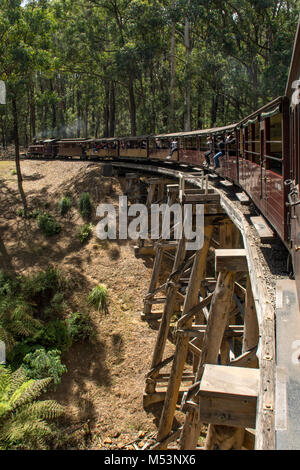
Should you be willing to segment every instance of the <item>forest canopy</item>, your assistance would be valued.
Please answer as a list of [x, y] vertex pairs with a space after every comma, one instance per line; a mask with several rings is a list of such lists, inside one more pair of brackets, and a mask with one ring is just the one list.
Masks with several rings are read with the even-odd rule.
[[99, 137], [147, 134], [197, 129], [236, 122], [262, 105], [284, 93], [299, 14], [300, 0], [242, 0], [41, 0], [22, 2], [18, 0], [0, 0], [0, 79], [7, 83], [7, 105], [0, 105], [0, 141], [4, 147], [14, 140], [14, 119], [17, 115], [21, 143], [26, 147], [33, 138], [60, 137]]

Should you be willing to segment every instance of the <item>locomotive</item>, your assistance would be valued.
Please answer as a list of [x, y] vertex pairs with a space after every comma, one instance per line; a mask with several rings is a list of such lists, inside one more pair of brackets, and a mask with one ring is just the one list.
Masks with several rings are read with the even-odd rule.
[[[296, 281], [300, 286], [300, 197], [299, 192], [300, 170], [300, 104], [300, 22], [299, 20], [285, 94], [262, 107], [237, 123], [222, 127], [150, 136], [100, 138], [96, 139], [79, 138], [75, 139], [50, 139], [33, 143], [28, 150], [27, 157], [58, 158], [78, 158], [84, 160], [110, 160], [114, 159], [144, 162], [161, 162], [180, 166], [206, 169], [205, 153], [207, 149], [207, 136], [211, 137], [213, 154], [217, 152], [217, 143], [219, 136], [226, 142], [226, 137], [233, 136], [230, 143], [225, 143], [224, 155], [220, 160], [220, 168], [215, 170], [220, 176], [231, 181], [245, 191], [276, 232], [291, 253]], [[171, 143], [176, 141], [175, 150], [171, 152]]]

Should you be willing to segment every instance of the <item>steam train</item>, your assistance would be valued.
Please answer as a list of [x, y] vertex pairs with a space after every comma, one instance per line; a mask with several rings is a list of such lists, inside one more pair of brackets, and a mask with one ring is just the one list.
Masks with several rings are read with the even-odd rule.
[[[102, 139], [51, 139], [35, 142], [28, 149], [27, 157], [58, 158], [71, 158], [109, 160], [113, 159], [148, 162], [167, 162], [171, 164], [205, 168], [205, 153], [207, 149], [207, 137], [211, 136], [213, 153], [217, 152], [217, 140], [221, 135], [225, 142], [228, 135], [235, 136], [225, 147], [225, 154], [220, 160], [220, 167], [216, 171], [220, 177], [228, 179], [245, 191], [279, 236], [292, 255], [295, 276], [298, 285], [300, 285], [300, 196], [299, 191], [300, 169], [300, 22], [299, 22], [285, 94], [269, 103], [237, 123], [216, 128], [151, 136], [100, 138]], [[170, 148], [175, 139], [178, 147], [171, 155]]]

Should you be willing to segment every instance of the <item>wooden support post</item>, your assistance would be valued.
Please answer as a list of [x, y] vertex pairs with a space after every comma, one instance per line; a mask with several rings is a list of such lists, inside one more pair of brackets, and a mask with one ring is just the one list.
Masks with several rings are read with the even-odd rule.
[[[151, 279], [148, 294], [152, 294], [155, 290], [157, 285], [161, 266], [163, 254], [163, 249], [159, 244], [156, 249], [156, 254], [153, 267]], [[146, 303], [144, 307], [144, 315], [146, 316], [150, 314], [151, 314], [151, 304]]]
[[[217, 447], [220, 448], [220, 440], [223, 439], [223, 445], [225, 441], [231, 444], [229, 448], [240, 449], [242, 448], [245, 430], [242, 428], [229, 427], [209, 424], [205, 446], [206, 449], [213, 449]], [[221, 231], [220, 240], [220, 245], [226, 248], [233, 248], [232, 252], [237, 254], [244, 253], [244, 250], [237, 250], [241, 243], [240, 231], [233, 223], [229, 226], [225, 224], [225, 231], [223, 227], [223, 234]], [[224, 364], [228, 363], [230, 359], [230, 344], [227, 338], [224, 337], [222, 341], [220, 350], [221, 356], [221, 363]], [[239, 255], [235, 258], [240, 262], [235, 263], [236, 270], [241, 269], [243, 272], [247, 267], [247, 262], [246, 257], [239, 259]], [[216, 256], [223, 251], [221, 250], [217, 250]], [[232, 337], [232, 346], [234, 350], [234, 340]], [[243, 260], [246, 266], [243, 267]], [[234, 304], [232, 299], [232, 308]], [[235, 323], [235, 319], [231, 321]], [[242, 267], [240, 264], [242, 261]], [[234, 288], [236, 289], [236, 283]], [[230, 321], [229, 317], [227, 321]]]
[[[189, 338], [179, 336], [177, 339], [175, 352], [163, 409], [159, 425], [157, 440], [160, 442], [167, 438], [171, 430], [181, 382], [182, 375], [186, 358], [189, 345]], [[206, 265], [206, 259], [210, 244], [213, 227], [211, 226], [205, 226], [204, 243], [202, 249], [197, 252], [194, 262], [189, 285], [186, 297], [186, 301], [184, 305], [183, 314], [187, 313], [198, 301], [198, 297], [201, 281], [204, 277]], [[186, 325], [187, 328], [192, 321], [193, 320], [189, 320]]]
[[[172, 282], [167, 290], [165, 306], [157, 338], [152, 361], [151, 369], [156, 367], [162, 360], [164, 350], [169, 331], [169, 327], [172, 314], [173, 314], [176, 301], [177, 294], [178, 288], [177, 284], [180, 278], [181, 272], [179, 271], [176, 275], [172, 277]], [[173, 268], [173, 272], [176, 272], [184, 260], [186, 252], [185, 247], [185, 240], [183, 236], [178, 245], [176, 256]], [[155, 389], [155, 382], [151, 383], [146, 385], [146, 393], [154, 393]], [[159, 374], [157, 372], [153, 374], [152, 379], [155, 381], [155, 377]]]
[[[202, 352], [195, 381], [196, 382], [200, 381], [202, 376], [204, 364], [217, 364], [218, 356], [224, 334], [228, 321], [228, 317], [231, 309], [233, 292], [234, 292], [235, 273], [231, 272], [219, 272], [218, 279], [211, 304], [210, 309], [207, 326], [202, 345]], [[200, 408], [197, 406], [189, 410], [187, 413], [180, 440], [180, 449], [196, 449], [201, 427], [200, 416]]]

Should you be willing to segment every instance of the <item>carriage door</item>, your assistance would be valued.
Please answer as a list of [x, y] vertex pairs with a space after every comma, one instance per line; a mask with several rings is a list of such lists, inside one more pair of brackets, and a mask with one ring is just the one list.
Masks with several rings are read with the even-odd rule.
[[267, 187], [266, 156], [265, 158], [266, 152], [266, 120], [264, 120], [260, 122], [260, 153], [261, 167], [260, 190], [260, 197], [261, 201], [260, 206], [263, 211], [267, 210], [266, 209]]

